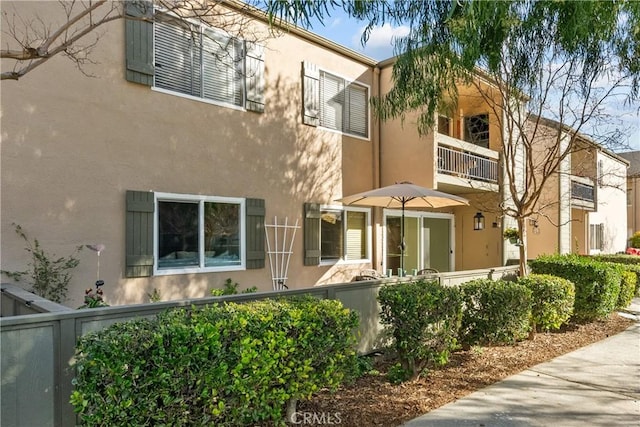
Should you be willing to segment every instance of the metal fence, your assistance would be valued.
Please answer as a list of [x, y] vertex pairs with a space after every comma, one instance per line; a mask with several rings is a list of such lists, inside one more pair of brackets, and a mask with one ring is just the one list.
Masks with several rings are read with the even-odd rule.
[[[152, 317], [164, 310], [183, 307], [199, 307], [223, 301], [242, 302], [259, 299], [298, 295], [309, 295], [323, 299], [337, 299], [345, 306], [359, 313], [360, 319], [358, 330], [358, 352], [365, 353], [380, 347], [384, 338], [379, 320], [378, 289], [385, 284], [406, 281], [412, 278], [391, 278], [381, 280], [319, 286], [310, 288], [215, 297], [91, 309], [73, 310], [51, 303], [10, 284], [2, 284], [0, 330], [1, 353], [0, 370], [2, 380], [0, 392], [0, 425], [20, 427], [75, 426], [77, 422], [69, 398], [73, 390], [72, 381], [74, 373], [70, 366], [78, 338], [89, 332], [102, 329], [114, 323], [141, 317]], [[490, 278], [497, 279], [517, 273], [517, 267], [499, 267], [491, 269], [444, 273], [439, 274], [438, 278], [443, 284], [453, 286], [477, 278]]]

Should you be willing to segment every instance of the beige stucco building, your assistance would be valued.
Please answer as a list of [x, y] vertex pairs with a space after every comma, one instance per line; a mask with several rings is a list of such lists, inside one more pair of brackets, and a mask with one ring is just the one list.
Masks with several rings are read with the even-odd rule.
[[[406, 211], [406, 271], [433, 266], [441, 272], [499, 266], [514, 256], [502, 237], [503, 219], [486, 208], [501, 204], [500, 134], [497, 119], [472, 95], [473, 88], [463, 88], [454, 117], [440, 116], [432, 133], [420, 136], [410, 120], [379, 122], [369, 110], [369, 100], [390, 90], [392, 61], [377, 62], [309, 32], [295, 28], [273, 31], [259, 16], [243, 23], [243, 33], [231, 35], [193, 21], [188, 28], [166, 16], [154, 23], [138, 18], [147, 12], [130, 9], [128, 20], [118, 19], [101, 28], [99, 39], [82, 71], [60, 54], [17, 81], [2, 81], [1, 224], [1, 263], [4, 270], [23, 270], [30, 259], [12, 224], [18, 224], [47, 250], [62, 257], [78, 246], [104, 244], [100, 257], [86, 247], [79, 255], [80, 264], [74, 271], [67, 305], [77, 306], [98, 276], [105, 281], [106, 300], [111, 304], [147, 302], [149, 293], [158, 290], [163, 300], [204, 296], [230, 278], [242, 288], [254, 286], [264, 290], [279, 286], [278, 277], [291, 289], [348, 281], [363, 268], [398, 274], [399, 210], [342, 206], [337, 200], [344, 196], [405, 180], [470, 199], [470, 207]], [[531, 233], [530, 254], [572, 250], [565, 235], [580, 237], [590, 222], [584, 221], [580, 229], [539, 224], [540, 234]], [[17, 11], [55, 18], [59, 7], [53, 2], [16, 2]], [[486, 222], [484, 230], [474, 230], [474, 216], [482, 212]], [[617, 233], [606, 250], [622, 250]], [[571, 204], [571, 216], [584, 218], [583, 210]], [[616, 160], [615, 156], [596, 150], [600, 155]], [[13, 66], [5, 61], [3, 72]], [[3, 10], [15, 4], [3, 2]]]
[[630, 151], [628, 152], [620, 153], [620, 156], [628, 161], [630, 165], [627, 172], [627, 238], [631, 238], [635, 232], [640, 231], [640, 151]]
[[566, 147], [573, 135], [573, 147], [567, 157], [560, 162], [557, 172], [551, 176], [543, 194], [538, 203], [539, 214], [531, 217], [528, 222], [528, 254], [531, 259], [539, 255], [553, 253], [597, 254], [622, 252], [626, 247], [626, 224], [620, 219], [626, 216], [626, 175], [629, 164], [623, 157], [604, 148], [585, 135], [573, 131], [552, 120], [541, 118], [534, 123], [538, 128], [536, 150], [543, 152], [554, 146], [556, 138], [561, 138], [563, 142], [561, 146]]

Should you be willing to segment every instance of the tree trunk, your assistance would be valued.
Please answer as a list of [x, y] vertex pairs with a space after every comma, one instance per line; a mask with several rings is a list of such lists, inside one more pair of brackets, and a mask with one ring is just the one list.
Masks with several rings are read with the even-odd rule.
[[289, 422], [293, 423], [295, 421], [294, 416], [296, 411], [297, 399], [293, 398], [292, 398], [287, 402], [286, 413], [286, 419], [290, 421]]
[[528, 274], [527, 261], [527, 246], [526, 223], [526, 218], [518, 218], [517, 221], [518, 226], [518, 230], [520, 234], [519, 259], [519, 269], [520, 277], [524, 277]]

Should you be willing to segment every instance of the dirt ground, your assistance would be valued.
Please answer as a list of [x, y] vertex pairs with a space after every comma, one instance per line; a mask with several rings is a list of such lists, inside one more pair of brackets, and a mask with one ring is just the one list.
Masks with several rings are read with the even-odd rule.
[[[392, 385], [385, 377], [386, 364], [382, 361], [374, 367], [380, 371], [380, 375], [367, 375], [333, 393], [323, 392], [315, 395], [311, 401], [298, 403], [297, 413], [318, 414], [325, 417], [324, 422], [345, 427], [360, 427], [373, 426], [394, 427], [511, 375], [522, 371], [537, 364], [616, 334], [624, 330], [634, 322], [614, 313], [609, 319], [586, 324], [571, 324], [559, 332], [538, 333], [533, 340], [527, 340], [511, 346], [474, 347], [465, 351], [461, 350], [454, 353], [447, 367], [432, 371], [425, 377], [399, 385]], [[304, 423], [311, 426], [317, 423]]]

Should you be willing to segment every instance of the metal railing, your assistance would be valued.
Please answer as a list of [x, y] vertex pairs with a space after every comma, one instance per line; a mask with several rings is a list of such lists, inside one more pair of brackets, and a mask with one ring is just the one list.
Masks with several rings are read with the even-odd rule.
[[440, 173], [491, 183], [498, 183], [498, 161], [490, 158], [460, 150], [450, 148], [440, 145], [438, 147], [438, 173]]

